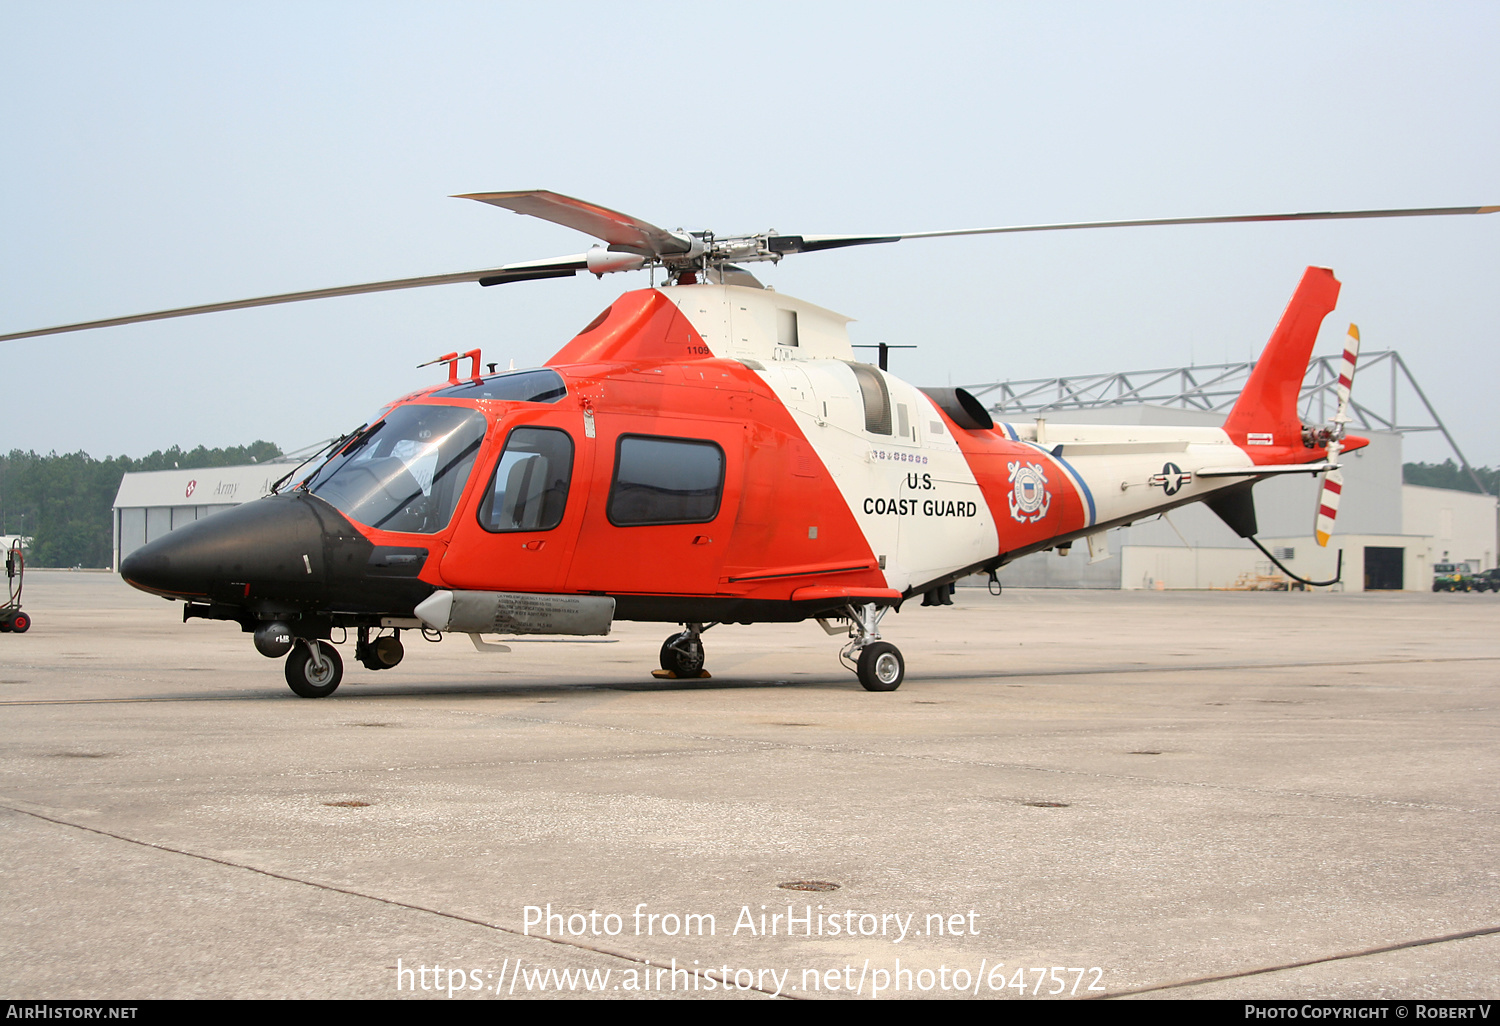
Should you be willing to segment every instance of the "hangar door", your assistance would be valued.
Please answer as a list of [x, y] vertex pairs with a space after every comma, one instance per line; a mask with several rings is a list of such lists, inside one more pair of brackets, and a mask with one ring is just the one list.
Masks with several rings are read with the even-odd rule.
[[1403, 568], [1404, 560], [1404, 549], [1399, 547], [1364, 547], [1364, 590], [1402, 590], [1404, 586]]

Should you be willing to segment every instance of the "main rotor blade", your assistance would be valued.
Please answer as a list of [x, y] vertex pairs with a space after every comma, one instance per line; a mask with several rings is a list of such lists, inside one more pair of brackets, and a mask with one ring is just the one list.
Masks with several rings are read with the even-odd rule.
[[[1125, 220], [1027, 225], [881, 235], [733, 236], [741, 242], [764, 238], [766, 252], [760, 256], [735, 254], [738, 260], [777, 259], [786, 254], [924, 238], [1113, 227], [1483, 214], [1500, 210], [1493, 206], [1427, 208]], [[484, 285], [569, 275], [589, 267], [586, 253], [567, 257], [508, 264], [492, 269], [394, 280], [274, 295], [223, 303], [208, 304], [0, 335], [0, 342], [133, 323], [333, 297], [473, 281]], [[658, 259], [692, 253], [695, 241], [602, 206], [547, 191], [535, 190], [466, 195], [462, 196], [540, 218], [587, 233], [608, 243], [610, 249]]]
[[1146, 219], [1061, 223], [907, 233], [880, 236], [866, 235], [805, 235], [803, 250], [809, 250], [911, 239], [1078, 229], [1174, 225], [1325, 220], [1484, 214], [1500, 211], [1500, 205], [1479, 206], [1369, 210]]
[[674, 255], [687, 252], [692, 248], [689, 242], [650, 223], [596, 204], [544, 190], [518, 191], [460, 195], [453, 198], [468, 198], [553, 222], [601, 239], [613, 247], [646, 256]]
[[217, 312], [335, 297], [467, 282], [497, 283], [571, 274], [587, 266], [586, 255], [581, 255], [509, 264], [493, 269], [400, 279], [323, 289], [288, 293], [227, 302], [187, 307], [0, 335], [0, 342], [98, 328]]

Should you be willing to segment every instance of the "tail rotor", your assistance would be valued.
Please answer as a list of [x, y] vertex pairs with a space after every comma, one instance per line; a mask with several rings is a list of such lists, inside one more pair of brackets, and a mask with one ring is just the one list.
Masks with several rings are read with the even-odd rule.
[[[1327, 462], [1335, 464], [1342, 449], [1349, 419], [1350, 392], [1359, 350], [1360, 338], [1357, 326], [1350, 323], [1336, 388], [1338, 403], [1332, 429], [1327, 436]], [[1325, 474], [1315, 519], [1315, 535], [1319, 546], [1326, 547], [1332, 534], [1339, 507], [1343, 484], [1342, 472], [1336, 467]]]

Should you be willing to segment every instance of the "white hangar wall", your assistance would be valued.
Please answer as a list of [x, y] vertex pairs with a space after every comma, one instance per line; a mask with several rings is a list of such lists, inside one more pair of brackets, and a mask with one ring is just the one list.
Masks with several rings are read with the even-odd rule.
[[1494, 568], [1500, 555], [1500, 537], [1497, 533], [1497, 497], [1473, 493], [1411, 485], [1403, 487], [1403, 505], [1405, 522], [1410, 533], [1422, 535], [1429, 539], [1428, 562], [1467, 562], [1474, 571]]
[[113, 569], [117, 571], [123, 558], [142, 546], [183, 525], [270, 493], [270, 486], [290, 468], [287, 464], [269, 463], [232, 467], [130, 473], [124, 474], [113, 508]]

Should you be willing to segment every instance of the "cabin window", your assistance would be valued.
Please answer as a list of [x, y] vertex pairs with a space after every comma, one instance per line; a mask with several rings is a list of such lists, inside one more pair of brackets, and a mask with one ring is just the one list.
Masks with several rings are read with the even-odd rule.
[[717, 444], [707, 441], [647, 436], [622, 435], [617, 446], [616, 466], [607, 506], [608, 520], [617, 527], [711, 522], [717, 515], [722, 496], [725, 472], [724, 452]]
[[309, 491], [330, 503], [355, 522], [381, 530], [427, 534], [437, 533], [447, 526], [467, 482], [487, 427], [486, 417], [474, 410], [459, 407], [410, 404], [396, 407], [382, 421], [361, 432], [329, 458], [306, 485]]
[[850, 363], [859, 385], [863, 400], [865, 416], [865, 431], [872, 433], [890, 435], [892, 431], [892, 422], [890, 398], [884, 377], [878, 369], [870, 365]]
[[522, 427], [512, 431], [499, 458], [478, 514], [480, 525], [490, 532], [543, 531], [557, 528], [563, 517], [570, 483], [574, 452], [573, 442], [567, 433], [559, 429]]

